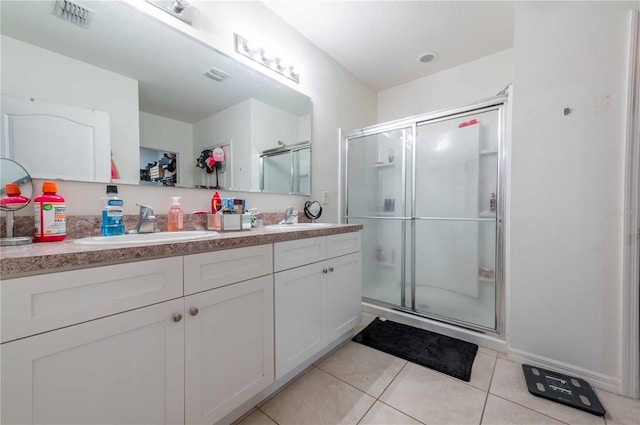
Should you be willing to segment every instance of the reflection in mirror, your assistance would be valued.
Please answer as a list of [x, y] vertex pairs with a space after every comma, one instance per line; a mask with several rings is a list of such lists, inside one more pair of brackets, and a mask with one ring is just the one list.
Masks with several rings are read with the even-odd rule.
[[[50, 170], [31, 170], [40, 178], [93, 181], [108, 181], [111, 155], [120, 175], [119, 183], [140, 183], [140, 172], [151, 162], [158, 161], [165, 156], [142, 162], [140, 148], [176, 155], [175, 185], [185, 187], [219, 187], [227, 190], [260, 191], [259, 154], [278, 140], [291, 145], [311, 138], [311, 101], [308, 97], [159, 21], [125, 1], [90, 1], [94, 14], [88, 28], [81, 28], [57, 17], [53, 12], [55, 0], [29, 1], [2, 0], [0, 4], [2, 94], [20, 99], [28, 107], [45, 104], [107, 114], [107, 129], [92, 159], [96, 178], [87, 174], [67, 175], [66, 154], [48, 164]], [[217, 146], [226, 146], [227, 159], [224, 172], [205, 174], [195, 161], [202, 151]], [[55, 136], [57, 129], [48, 133], [58, 141], [66, 138]], [[3, 156], [9, 156], [4, 150], [9, 142], [2, 140]], [[88, 151], [94, 139], [82, 145]], [[75, 164], [90, 165], [88, 158]], [[292, 193], [288, 187], [283, 193]]]
[[306, 217], [310, 219], [314, 222], [321, 216], [322, 212], [322, 207], [318, 201], [306, 201], [304, 207], [304, 212]]
[[33, 192], [33, 184], [31, 176], [21, 165], [14, 161], [6, 158], [0, 158], [0, 184], [1, 186], [0, 209], [6, 212], [5, 227], [6, 225], [6, 238], [1, 238], [0, 245], [19, 245], [31, 243], [31, 238], [27, 237], [13, 237], [13, 212], [21, 209], [27, 206], [31, 200]]
[[176, 186], [178, 172], [177, 168], [178, 158], [178, 153], [140, 147], [140, 184], [147, 184], [162, 186]]
[[260, 173], [261, 189], [263, 192], [280, 193], [286, 193], [298, 195], [310, 195], [311, 191], [311, 180], [310, 176], [311, 162], [311, 149], [309, 141], [292, 145], [287, 145], [281, 141], [278, 142], [279, 147], [268, 149], [260, 153]]

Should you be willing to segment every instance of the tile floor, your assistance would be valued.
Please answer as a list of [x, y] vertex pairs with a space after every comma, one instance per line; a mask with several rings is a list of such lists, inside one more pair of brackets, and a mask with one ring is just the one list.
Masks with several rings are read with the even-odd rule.
[[[640, 424], [640, 400], [632, 400], [600, 390], [595, 390], [608, 413], [602, 418], [531, 395], [527, 391], [521, 366], [506, 359], [505, 355], [480, 346], [473, 367], [471, 381], [467, 383], [354, 342], [349, 341], [319, 361], [272, 397], [258, 406], [236, 425], [367, 424], [611, 424]], [[363, 312], [363, 323], [356, 329], [357, 333], [376, 317]]]

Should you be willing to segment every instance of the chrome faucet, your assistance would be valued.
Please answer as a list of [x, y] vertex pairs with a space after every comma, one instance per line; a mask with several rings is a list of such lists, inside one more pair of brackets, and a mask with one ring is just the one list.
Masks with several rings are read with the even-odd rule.
[[284, 217], [279, 223], [280, 224], [294, 224], [298, 223], [298, 213], [295, 207], [291, 206], [286, 208], [285, 212]]
[[129, 233], [155, 233], [155, 222], [156, 218], [153, 214], [153, 211], [151, 207], [138, 203], [135, 204], [140, 207], [140, 212], [139, 221], [135, 229], [128, 232]]

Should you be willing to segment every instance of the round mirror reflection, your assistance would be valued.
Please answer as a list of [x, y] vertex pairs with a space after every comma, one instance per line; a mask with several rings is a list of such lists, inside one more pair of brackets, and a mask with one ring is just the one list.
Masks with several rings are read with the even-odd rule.
[[317, 201], [308, 201], [305, 203], [304, 210], [305, 216], [313, 221], [317, 220], [321, 215], [322, 213], [322, 208], [319, 202]]
[[9, 211], [16, 211], [26, 207], [31, 200], [33, 192], [33, 184], [31, 176], [21, 165], [14, 161], [6, 158], [0, 158], [0, 210]]
[[14, 212], [27, 206], [31, 200], [33, 193], [33, 184], [32, 179], [28, 172], [21, 165], [14, 161], [6, 158], [0, 158], [0, 210], [6, 211], [4, 227], [6, 236], [0, 239], [0, 246], [28, 244], [32, 242], [32, 237], [13, 237], [14, 223], [13, 216]]

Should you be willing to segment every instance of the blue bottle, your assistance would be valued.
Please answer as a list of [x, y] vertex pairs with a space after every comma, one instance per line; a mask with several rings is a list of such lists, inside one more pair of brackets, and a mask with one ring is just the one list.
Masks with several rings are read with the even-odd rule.
[[123, 201], [117, 197], [118, 190], [116, 185], [106, 185], [106, 196], [102, 198], [103, 202], [102, 215], [101, 236], [111, 236], [122, 235], [124, 234], [123, 211]]

